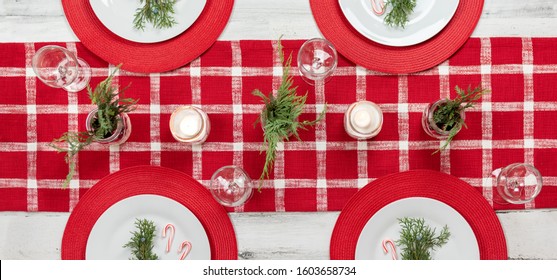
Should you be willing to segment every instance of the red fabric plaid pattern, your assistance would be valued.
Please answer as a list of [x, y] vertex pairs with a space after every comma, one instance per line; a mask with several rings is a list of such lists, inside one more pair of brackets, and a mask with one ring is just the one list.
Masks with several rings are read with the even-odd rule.
[[[292, 141], [280, 146], [272, 176], [246, 205], [229, 211], [340, 211], [351, 196], [372, 180], [391, 173], [413, 169], [433, 169], [455, 175], [475, 187], [495, 209], [557, 208], [557, 131], [553, 122], [557, 117], [557, 38], [473, 38], [449, 60], [430, 70], [412, 75], [386, 75], [361, 68], [341, 57], [335, 75], [328, 83], [309, 86], [301, 80], [295, 67], [291, 70], [299, 93], [308, 92], [307, 106], [301, 119], [314, 119], [327, 102], [327, 118], [313, 129], [299, 133], [304, 142]], [[139, 74], [122, 71], [115, 81], [122, 85], [132, 84], [125, 96], [140, 99], [138, 109], [130, 114], [133, 130], [129, 140], [120, 146], [91, 145], [78, 154], [78, 171], [68, 189], [60, 188], [68, 169], [63, 156], [46, 145], [67, 130], [84, 130], [86, 114], [93, 108], [85, 91], [74, 93], [48, 87], [36, 79], [31, 67], [31, 59], [35, 51], [48, 43], [18, 43], [0, 44], [0, 119], [5, 126], [0, 135], [0, 211], [71, 211], [84, 193], [102, 177], [126, 167], [141, 165], [159, 165], [186, 172], [207, 186], [212, 173], [222, 165], [242, 165], [252, 178], [259, 178], [265, 155], [260, 153], [262, 142], [262, 128], [254, 123], [262, 108], [261, 100], [250, 93], [256, 88], [266, 93], [278, 89], [282, 69], [276, 51], [277, 41], [219, 41], [203, 55], [185, 67], [167, 73]], [[468, 128], [459, 133], [446, 151], [431, 155], [442, 143], [426, 135], [421, 126], [422, 111], [427, 104], [444, 97], [455, 97], [454, 86], [480, 85], [493, 91], [466, 113]], [[543, 175], [544, 185], [541, 194], [531, 203], [519, 206], [493, 204], [495, 179], [491, 175], [493, 170], [515, 162], [527, 162], [535, 165]], [[167, 125], [173, 109], [186, 104], [198, 105], [209, 114], [212, 128], [210, 136], [202, 146], [175, 142]], [[356, 141], [346, 134], [343, 127], [343, 114], [350, 104], [358, 100], [369, 100], [379, 104], [384, 113], [383, 129], [378, 136], [368, 141]], [[79, 43], [54, 43], [68, 48], [87, 61], [93, 69], [92, 87], [109, 74], [109, 65], [91, 53]], [[283, 41], [286, 53], [296, 54], [303, 41]]]

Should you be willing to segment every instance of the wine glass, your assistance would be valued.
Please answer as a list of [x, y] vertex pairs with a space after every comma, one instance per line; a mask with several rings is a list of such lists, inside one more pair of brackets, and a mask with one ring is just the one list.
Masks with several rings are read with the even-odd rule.
[[497, 183], [496, 187], [500, 197], [506, 201], [497, 203], [503, 204], [505, 202], [513, 204], [521, 204], [531, 202], [540, 192], [542, 188], [542, 177], [539, 171], [532, 165], [524, 163], [513, 163], [501, 169], [500, 173], [497, 176]]
[[228, 207], [234, 207], [242, 205], [248, 201], [251, 197], [253, 188], [252, 180], [244, 170], [237, 166], [231, 165], [219, 168], [213, 175], [210, 182], [210, 190], [214, 198], [221, 204]]
[[308, 84], [313, 85], [318, 81], [327, 82], [330, 78], [336, 68], [338, 61], [338, 56], [335, 48], [329, 41], [319, 38], [314, 38], [304, 42], [299, 51], [297, 58], [298, 68], [303, 80], [307, 82]]
[[39, 49], [32, 58], [32, 67], [37, 77], [48, 86], [56, 88], [63, 88], [70, 92], [77, 92], [85, 88], [89, 82], [91, 77], [91, 70], [89, 65], [83, 60], [77, 57], [71, 52], [65, 48], [53, 45], [48, 45]]

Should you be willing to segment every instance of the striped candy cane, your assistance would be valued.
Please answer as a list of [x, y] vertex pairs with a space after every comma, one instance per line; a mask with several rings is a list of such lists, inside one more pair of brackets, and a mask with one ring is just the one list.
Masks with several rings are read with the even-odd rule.
[[185, 242], [182, 242], [178, 250], [178, 254], [179, 252], [180, 254], [185, 247], [185, 250], [180, 257], [180, 260], [184, 260], [186, 257], [190, 252], [192, 248], [192, 244], [188, 241], [183, 241]]
[[382, 15], [385, 11], [385, 4], [383, 0], [371, 0], [372, 10], [373, 8], [374, 13], [378, 15]]
[[383, 240], [382, 245], [383, 250], [385, 254], [387, 254], [389, 250], [388, 250], [387, 246], [388, 244], [391, 249], [391, 256], [393, 260], [397, 260], [397, 255], [395, 246], [392, 240], [386, 239], [387, 240]]
[[165, 239], [167, 230], [170, 229], [170, 232], [169, 237], [167, 242], [166, 251], [167, 253], [171, 251], [170, 250], [174, 237], [175, 233], [175, 227], [171, 224], [167, 224], [164, 228], [162, 233], [162, 237]]

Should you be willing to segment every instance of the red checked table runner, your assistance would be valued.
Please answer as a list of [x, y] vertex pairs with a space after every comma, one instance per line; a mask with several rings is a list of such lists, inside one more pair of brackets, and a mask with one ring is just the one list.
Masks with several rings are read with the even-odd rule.
[[[326, 102], [328, 111], [324, 122], [299, 134], [304, 142], [292, 141], [280, 146], [272, 176], [245, 206], [229, 211], [340, 211], [350, 197], [369, 182], [387, 174], [414, 169], [438, 170], [455, 176], [474, 186], [495, 209], [557, 208], [557, 93], [557, 38], [472, 38], [449, 60], [430, 70], [410, 75], [386, 75], [358, 67], [341, 57], [338, 68], [330, 82], [313, 87], [304, 83], [293, 68], [299, 95], [308, 91], [307, 106], [301, 119], [314, 119]], [[101, 178], [123, 168], [140, 165], [160, 165], [187, 173], [205, 185], [219, 167], [232, 164], [242, 166], [255, 180], [261, 173], [264, 160], [261, 126], [254, 124], [262, 108], [261, 100], [250, 93], [256, 88], [266, 93], [277, 89], [282, 71], [275, 41], [219, 41], [204, 54], [185, 67], [167, 73], [141, 74], [122, 71], [116, 81], [121, 85], [132, 84], [125, 96], [139, 98], [138, 109], [130, 114], [133, 128], [129, 140], [120, 146], [91, 145], [78, 154], [78, 171], [68, 189], [61, 188], [68, 169], [63, 156], [46, 145], [67, 130], [84, 130], [85, 119], [92, 106], [85, 91], [74, 93], [48, 87], [34, 77], [30, 62], [34, 52], [48, 43], [16, 43], [0, 44], [0, 120], [4, 126], [0, 135], [0, 211], [72, 211], [83, 194]], [[421, 126], [422, 111], [427, 104], [448, 96], [455, 97], [454, 88], [480, 85], [493, 91], [466, 113], [468, 128], [459, 133], [446, 151], [431, 155], [442, 143], [426, 135]], [[493, 170], [515, 162], [531, 163], [540, 170], [544, 181], [543, 191], [533, 202], [518, 206], [494, 204]], [[198, 105], [209, 114], [212, 128], [209, 138], [202, 146], [175, 142], [167, 124], [173, 109], [186, 104]], [[379, 104], [384, 113], [383, 129], [378, 136], [368, 141], [357, 141], [347, 136], [343, 126], [343, 115], [348, 106], [358, 100], [369, 100]], [[109, 75], [109, 65], [84, 48], [81, 43], [55, 43], [74, 51], [93, 67], [92, 87]], [[283, 41], [286, 53], [296, 53], [303, 41]]]

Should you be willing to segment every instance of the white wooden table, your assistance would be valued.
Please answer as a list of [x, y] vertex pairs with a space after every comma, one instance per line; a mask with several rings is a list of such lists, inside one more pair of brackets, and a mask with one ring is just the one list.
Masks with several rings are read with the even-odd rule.
[[[252, 213], [230, 214], [237, 235], [240, 259], [328, 259], [330, 237], [339, 212], [323, 212], [319, 213]], [[236, 0], [231, 19], [219, 40], [260, 39], [276, 39], [282, 34], [284, 39], [306, 39], [321, 36], [312, 16], [308, 0]], [[62, 235], [70, 213], [52, 213], [0, 212], [0, 259], [59, 259]], [[74, 41], [78, 41], [65, 18], [60, 0], [0, 0], [0, 42]], [[557, 37], [557, 0], [486, 0], [483, 13], [473, 37], [520, 36], [543, 37]], [[557, 231], [557, 209], [527, 211], [499, 211], [497, 214], [502, 224], [507, 240], [509, 257], [513, 259], [557, 259], [557, 243], [554, 236]]]

